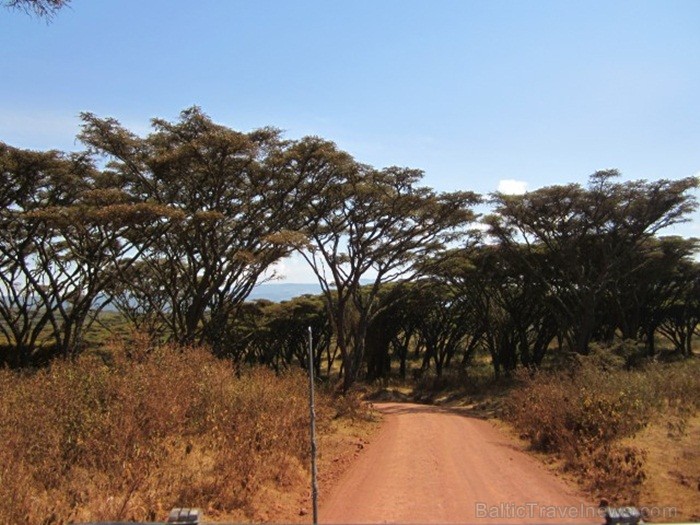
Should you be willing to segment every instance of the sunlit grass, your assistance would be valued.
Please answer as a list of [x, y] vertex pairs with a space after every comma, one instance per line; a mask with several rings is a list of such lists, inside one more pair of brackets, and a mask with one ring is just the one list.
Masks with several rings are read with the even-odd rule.
[[651, 425], [674, 425], [680, 429], [700, 411], [700, 360], [692, 359], [671, 363], [650, 363], [630, 370], [613, 366], [617, 362], [606, 355], [601, 362], [599, 354], [582, 359], [569, 370], [521, 376], [522, 384], [512, 390], [506, 405], [506, 416], [532, 445], [534, 449], [559, 455], [564, 461], [565, 468], [578, 474], [592, 494], [608, 498], [621, 504], [638, 503], [639, 495], [650, 477], [646, 467], [648, 451], [630, 439]]
[[[283, 486], [308, 464], [308, 435], [307, 379], [301, 370], [278, 375], [267, 369], [237, 369], [229, 362], [215, 359], [206, 350], [112, 344], [105, 353], [85, 355], [74, 361], [56, 361], [46, 368], [32, 373], [0, 370], [0, 502], [0, 523], [62, 523], [73, 521], [163, 520], [172, 506], [202, 507], [210, 517], [221, 513], [246, 522], [255, 516], [255, 502], [262, 487]], [[321, 429], [334, 414], [327, 396], [320, 392], [317, 401]], [[343, 412], [357, 410], [345, 400]]]

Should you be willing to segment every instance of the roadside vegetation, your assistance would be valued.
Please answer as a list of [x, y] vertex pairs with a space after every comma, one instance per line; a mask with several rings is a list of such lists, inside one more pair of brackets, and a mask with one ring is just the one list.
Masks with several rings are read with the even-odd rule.
[[[700, 456], [697, 442], [683, 451], [680, 444], [694, 429], [700, 409], [700, 359], [667, 363], [641, 361], [631, 368], [627, 365], [630, 349], [622, 345], [614, 349], [598, 347], [588, 356], [577, 358], [565, 369], [520, 375], [504, 404], [504, 415], [530, 444], [534, 450], [553, 454], [561, 460], [561, 468], [579, 478], [589, 495], [621, 505], [678, 507], [677, 518], [698, 519], [697, 492], [700, 488], [700, 472], [697, 468], [685, 470], [685, 486], [690, 489], [690, 497], [682, 495], [683, 483], [678, 483], [673, 499], [649, 501], [649, 496], [654, 487], [667, 485], [673, 481], [653, 470], [649, 456], [660, 452], [667, 456], [687, 454], [686, 462], [690, 464]], [[644, 432], [657, 428], [662, 430], [662, 439], [654, 443], [646, 443], [643, 437]], [[676, 459], [676, 467], [684, 471], [683, 458]]]
[[[209, 518], [222, 517], [231, 521], [260, 520], [259, 510], [268, 506], [274, 496], [296, 495], [307, 487], [309, 456], [308, 429], [308, 379], [299, 371], [277, 374], [266, 368], [236, 370], [229, 361], [218, 360], [206, 349], [133, 344], [109, 346], [101, 355], [84, 355], [72, 361], [56, 361], [43, 370], [23, 374], [0, 369], [0, 433], [3, 443], [0, 454], [0, 523], [58, 523], [94, 521], [163, 520], [171, 507], [200, 505]], [[352, 398], [338, 400], [338, 410], [333, 408], [332, 398], [322, 389], [316, 400], [321, 436], [330, 432], [332, 419], [349, 417], [363, 410]]]

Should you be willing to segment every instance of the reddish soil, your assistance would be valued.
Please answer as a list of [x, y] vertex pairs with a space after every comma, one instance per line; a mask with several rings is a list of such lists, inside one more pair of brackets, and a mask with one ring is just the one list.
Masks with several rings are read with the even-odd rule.
[[382, 428], [327, 494], [323, 494], [319, 519], [323, 523], [601, 523], [594, 505], [586, 501], [572, 488], [524, 452], [521, 446], [488, 421], [471, 416], [467, 410], [401, 403], [382, 403], [374, 405], [384, 416]]

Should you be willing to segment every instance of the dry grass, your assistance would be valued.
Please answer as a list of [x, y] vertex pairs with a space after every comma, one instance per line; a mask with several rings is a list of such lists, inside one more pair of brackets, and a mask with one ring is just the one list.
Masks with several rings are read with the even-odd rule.
[[[229, 363], [217, 360], [203, 349], [126, 347], [115, 345], [104, 356], [84, 356], [74, 362], [53, 362], [50, 367], [31, 374], [0, 370], [0, 502], [0, 524], [48, 524], [74, 521], [163, 520], [172, 506], [196, 506], [204, 509], [208, 518], [223, 516], [230, 520], [245, 521], [261, 518], [256, 505], [271, 494], [297, 490], [308, 462], [306, 377], [301, 372], [277, 376], [267, 369], [248, 370], [238, 375]], [[320, 395], [317, 404], [322, 429], [334, 415], [327, 396]]]
[[[655, 509], [669, 509], [667, 517], [677, 522], [700, 522], [700, 416], [696, 415], [681, 424], [671, 418], [666, 421], [651, 425], [634, 438], [634, 444], [648, 451], [644, 467], [649, 479], [641, 488], [640, 501], [643, 506]], [[674, 515], [673, 509], [678, 510]]]
[[602, 367], [599, 355], [577, 362], [573, 369], [566, 372], [541, 373], [532, 377], [523, 377], [521, 386], [511, 391], [505, 411], [506, 417], [536, 450], [556, 454], [563, 460], [564, 468], [585, 481], [586, 487], [592, 495], [609, 499], [611, 503], [644, 505], [643, 496], [645, 489], [657, 482], [651, 478], [649, 456], [657, 452], [633, 437], [652, 424], [677, 429], [681, 434], [700, 408], [700, 362], [696, 359], [670, 364], [651, 364], [636, 370], [615, 369], [608, 362]]

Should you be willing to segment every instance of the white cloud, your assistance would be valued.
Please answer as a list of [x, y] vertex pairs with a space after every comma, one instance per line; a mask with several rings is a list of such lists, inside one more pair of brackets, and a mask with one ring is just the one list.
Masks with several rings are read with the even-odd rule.
[[498, 192], [506, 194], [515, 195], [524, 194], [527, 190], [527, 182], [513, 179], [503, 179], [499, 181], [498, 188]]
[[303, 258], [296, 254], [294, 254], [289, 257], [273, 264], [272, 268], [265, 273], [263, 278], [267, 279], [274, 277], [273, 283], [317, 283], [316, 277]]

